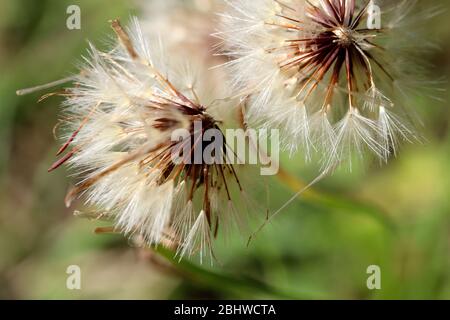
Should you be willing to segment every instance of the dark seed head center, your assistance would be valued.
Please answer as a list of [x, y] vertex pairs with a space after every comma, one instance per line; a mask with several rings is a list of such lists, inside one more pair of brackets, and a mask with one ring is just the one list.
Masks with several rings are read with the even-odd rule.
[[333, 34], [335, 35], [336, 39], [335, 41], [344, 47], [348, 47], [354, 44], [355, 41], [354, 34], [353, 30], [349, 28], [345, 27], [337, 27], [337, 28], [333, 30]]

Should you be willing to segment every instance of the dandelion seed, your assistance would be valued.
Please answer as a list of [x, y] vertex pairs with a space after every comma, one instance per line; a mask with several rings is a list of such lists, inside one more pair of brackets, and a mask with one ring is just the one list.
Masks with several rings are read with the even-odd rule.
[[195, 222], [190, 231], [186, 237], [184, 242], [179, 253], [180, 257], [187, 255], [191, 256], [197, 249], [200, 253], [200, 262], [202, 263], [206, 253], [212, 258], [213, 257], [209, 223], [205, 213], [203, 209], [199, 214]]

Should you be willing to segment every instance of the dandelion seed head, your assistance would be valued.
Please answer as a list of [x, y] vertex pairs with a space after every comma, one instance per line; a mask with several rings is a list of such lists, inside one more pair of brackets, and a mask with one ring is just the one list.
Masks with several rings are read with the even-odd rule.
[[419, 73], [411, 75], [411, 68], [418, 72], [417, 63], [410, 62], [411, 43], [417, 43], [410, 35], [413, 26], [406, 22], [414, 19], [416, 26], [434, 14], [432, 12], [417, 14], [415, 9], [416, 1], [305, 0], [224, 0], [228, 8], [221, 15], [221, 24], [216, 35], [223, 43], [221, 53], [231, 59], [223, 65], [230, 73], [230, 83], [236, 92], [248, 99], [247, 121], [258, 126], [280, 129], [286, 149], [294, 152], [301, 148], [304, 152], [306, 159], [311, 159], [311, 153], [319, 154], [326, 169], [352, 158], [355, 153], [361, 157], [365, 154], [372, 154], [384, 161], [395, 154], [400, 140], [413, 141], [417, 136], [403, 114], [410, 112], [402, 106], [405, 102], [397, 87], [408, 87], [412, 79], [420, 79]]
[[[110, 51], [100, 51], [91, 44], [80, 73], [75, 79], [73, 87], [65, 90], [64, 112], [61, 118], [62, 139], [66, 142], [58, 153], [60, 159], [51, 167], [52, 171], [66, 162], [79, 182], [67, 195], [66, 202], [69, 206], [76, 198], [83, 198], [86, 203], [114, 221], [116, 229], [131, 237], [137, 237], [147, 245], [168, 244], [176, 248], [180, 257], [199, 253], [202, 260], [212, 255], [212, 240], [215, 235], [221, 212], [219, 204], [221, 198], [232, 201], [229, 189], [233, 186], [228, 177], [237, 175], [226, 162], [209, 164], [201, 157], [199, 162], [193, 161], [195, 147], [203, 149], [209, 145], [204, 142], [203, 134], [210, 129], [220, 130], [218, 120], [203, 98], [211, 94], [210, 89], [202, 88], [201, 68], [189, 66], [167, 58], [167, 51], [162, 41], [144, 36], [137, 19], [133, 19], [130, 28], [123, 29], [119, 21], [113, 21], [112, 26], [118, 39]], [[173, 131], [184, 129], [189, 135], [181, 142], [172, 140]], [[182, 162], [173, 161], [173, 154], [181, 154]], [[195, 127], [200, 124], [200, 131]]]

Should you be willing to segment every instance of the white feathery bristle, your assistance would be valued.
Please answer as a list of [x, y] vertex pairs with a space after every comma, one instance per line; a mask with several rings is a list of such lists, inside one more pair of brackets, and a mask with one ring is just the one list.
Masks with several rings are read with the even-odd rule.
[[212, 260], [213, 255], [212, 252], [212, 246], [211, 237], [210, 233], [209, 226], [205, 212], [202, 210], [199, 214], [194, 224], [188, 234], [184, 242], [181, 246], [178, 254], [180, 258], [184, 256], [191, 256], [198, 251], [200, 259], [200, 263], [203, 263], [204, 258], [208, 257]]
[[[360, 156], [365, 155], [364, 148], [367, 148], [381, 158], [382, 158], [385, 153], [384, 146], [377, 138], [379, 136], [379, 129], [376, 122], [361, 115], [357, 109], [351, 109], [343, 119], [337, 124], [335, 129], [336, 133], [335, 146], [330, 155], [327, 163], [327, 167], [330, 168], [337, 165], [337, 161], [350, 160], [350, 170], [352, 165], [351, 160], [354, 152]], [[334, 154], [337, 158], [333, 159]]]
[[180, 210], [175, 212], [174, 220], [172, 226], [173, 231], [177, 238], [183, 241], [188, 238], [189, 233], [193, 226], [195, 222], [195, 215], [194, 208], [193, 204], [191, 200], [183, 203], [179, 202], [179, 203], [184, 205], [184, 208], [180, 209]]
[[[384, 157], [389, 157], [391, 153], [395, 156], [397, 155], [398, 147], [400, 139], [412, 143], [413, 141], [418, 139], [412, 130], [409, 129], [403, 122], [399, 120], [397, 116], [391, 113], [387, 107], [381, 106], [379, 109], [379, 116], [378, 121], [379, 133], [382, 137], [382, 141], [384, 141], [383, 151], [385, 152]], [[389, 150], [391, 147], [392, 151]]]

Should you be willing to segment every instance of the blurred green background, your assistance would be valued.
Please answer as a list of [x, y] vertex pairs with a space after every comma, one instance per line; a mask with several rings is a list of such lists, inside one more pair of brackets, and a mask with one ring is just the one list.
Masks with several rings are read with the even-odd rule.
[[[227, 242], [218, 242], [216, 252], [221, 261], [213, 266], [197, 266], [195, 259], [178, 264], [163, 257], [171, 255], [163, 250], [158, 252], [133, 248], [121, 235], [94, 235], [93, 228], [106, 224], [75, 218], [62, 201], [70, 181], [64, 168], [49, 175], [46, 170], [53, 161], [58, 145], [51, 132], [57, 120], [60, 98], [53, 98], [37, 104], [39, 93], [18, 98], [14, 93], [17, 89], [59, 79], [76, 70], [74, 64], [86, 48], [86, 38], [98, 44], [110, 33], [107, 21], [115, 17], [128, 18], [131, 13], [138, 13], [136, 3], [123, 0], [70, 1], [64, 0], [1, 0], [0, 8], [0, 298], [63, 299], [98, 298], [141, 299], [192, 298], [393, 299], [450, 299], [450, 157], [448, 93], [442, 93], [443, 101], [413, 97], [418, 112], [424, 121], [425, 143], [405, 146], [398, 157], [385, 166], [372, 165], [352, 173], [341, 172], [315, 186], [319, 196], [307, 196], [294, 202], [247, 247], [246, 236], [234, 236]], [[446, 78], [450, 70], [450, 24], [447, 12], [429, 22], [425, 33], [441, 47], [425, 58], [435, 64], [435, 79]], [[295, 188], [288, 188], [276, 178], [269, 178], [270, 196], [274, 208], [289, 198]], [[284, 158], [281, 163], [290, 174], [307, 180], [314, 176], [314, 169], [304, 166], [302, 160]], [[69, 4], [78, 4], [82, 10], [82, 29], [71, 31], [65, 28], [66, 9]], [[66, 267], [77, 264], [82, 269], [82, 290], [66, 290]], [[367, 275], [366, 270], [369, 265], [380, 265], [382, 273], [382, 289], [371, 291], [366, 286]], [[448, 1], [437, 0], [426, 3], [449, 6]], [[260, 192], [257, 201], [264, 202], [265, 192]]]

